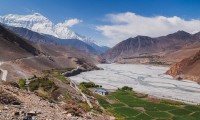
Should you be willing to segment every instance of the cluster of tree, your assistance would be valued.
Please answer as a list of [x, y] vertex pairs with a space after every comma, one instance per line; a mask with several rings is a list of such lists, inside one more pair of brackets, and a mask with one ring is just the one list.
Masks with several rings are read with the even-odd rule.
[[83, 82], [81, 83], [80, 84], [80, 85], [85, 87], [88, 88], [101, 88], [103, 86], [99, 85], [94, 84], [96, 83], [90, 82]]
[[131, 87], [125, 86], [120, 89], [122, 90], [127, 90], [132, 91], [133, 88]]

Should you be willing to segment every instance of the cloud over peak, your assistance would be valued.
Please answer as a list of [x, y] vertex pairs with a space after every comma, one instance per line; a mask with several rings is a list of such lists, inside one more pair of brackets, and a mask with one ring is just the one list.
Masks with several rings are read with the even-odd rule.
[[156, 37], [169, 34], [175, 32], [179, 30], [183, 30], [188, 32], [190, 33], [194, 33], [198, 31], [200, 31], [200, 20], [194, 19], [189, 20], [185, 20], [182, 18], [175, 16], [171, 17], [159, 16], [147, 17], [135, 14], [136, 13], [129, 12], [125, 12], [127, 13], [111, 14], [106, 15], [106, 19], [112, 24], [102, 25], [96, 26], [96, 30], [100, 31], [104, 36], [110, 39], [109, 44], [110, 42], [111, 46], [115, 45], [117, 43], [130, 37], [134, 37], [138, 35], [143, 35], [152, 37]]
[[83, 22], [83, 21], [76, 18], [73, 19], [65, 20], [66, 21], [62, 23], [58, 23], [57, 25], [61, 25], [67, 27], [71, 27], [82, 22]]

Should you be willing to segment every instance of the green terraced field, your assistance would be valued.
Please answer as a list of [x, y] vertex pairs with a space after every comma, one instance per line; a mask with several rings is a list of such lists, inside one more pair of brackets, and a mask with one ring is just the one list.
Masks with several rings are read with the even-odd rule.
[[118, 91], [112, 93], [104, 98], [99, 98], [98, 100], [101, 106], [108, 112], [112, 114], [119, 120], [200, 120], [200, 106], [188, 105], [179, 102], [167, 100], [161, 100], [157, 102], [151, 102], [144, 99], [148, 97], [149, 96], [145, 95], [141, 96], [141, 95], [138, 96], [137, 94], [131, 91], [127, 91], [117, 90]]

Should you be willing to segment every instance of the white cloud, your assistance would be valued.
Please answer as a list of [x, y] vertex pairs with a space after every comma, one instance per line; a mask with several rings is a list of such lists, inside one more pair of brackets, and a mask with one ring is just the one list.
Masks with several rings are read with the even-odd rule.
[[127, 13], [114, 14], [110, 14], [106, 15], [106, 19], [112, 23], [108, 25], [102, 25], [96, 26], [96, 30], [100, 31], [103, 35], [109, 39], [109, 44], [112, 46], [123, 40], [124, 40], [130, 37], [134, 37], [138, 35], [143, 35], [152, 37], [156, 37], [169, 34], [175, 32], [179, 30], [183, 30], [192, 33], [199, 31], [200, 31], [200, 20], [190, 19], [192, 20], [185, 20], [181, 18], [176, 16], [170, 17], [159, 16], [149, 17], [140, 16], [130, 12], [125, 12]]
[[82, 22], [83, 21], [76, 18], [67, 20], [63, 23], [59, 23], [56, 25], [60, 26], [71, 27]]

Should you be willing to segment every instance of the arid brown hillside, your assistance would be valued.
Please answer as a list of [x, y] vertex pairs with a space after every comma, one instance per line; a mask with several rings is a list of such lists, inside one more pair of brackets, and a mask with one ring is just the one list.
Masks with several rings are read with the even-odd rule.
[[[178, 32], [165, 36], [154, 38], [149, 37], [145, 36], [138, 36], [134, 38], [130, 38], [121, 42], [108, 51], [104, 54], [102, 55], [107, 61], [112, 62], [130, 63], [133, 62], [145, 62], [143, 63], [152, 62], [162, 62], [173, 63], [182, 60], [182, 58], [189, 57], [186, 55], [192, 55], [190, 51], [194, 51], [197, 52], [195, 48], [199, 48], [200, 44], [200, 40], [199, 35], [198, 33], [193, 35], [183, 31], [178, 31]], [[182, 50], [182, 51], [186, 50], [186, 54], [183, 54], [185, 53], [180, 51]], [[170, 56], [174, 56], [175, 57], [170, 57]], [[187, 54], [189, 52], [191, 54]]]
[[0, 24], [0, 52], [1, 50], [0, 54], [0, 58], [1, 62], [3, 60], [13, 60], [19, 58], [28, 57], [32, 56], [39, 55], [40, 52], [35, 48], [31, 45], [30, 44], [29, 42], [22, 38], [16, 35], [10, 31], [6, 29], [2, 26]]
[[91, 69], [96, 66], [95, 65], [94, 63], [96, 62], [95, 58], [96, 56], [91, 55], [87, 53], [81, 51], [69, 46], [50, 45], [46, 45], [37, 43], [33, 43], [20, 37], [14, 33], [6, 29], [2, 26], [0, 26], [0, 62], [4, 62], [4, 64], [0, 67], [6, 70], [8, 70], [8, 75], [7, 79], [10, 80], [16, 80], [20, 78], [27, 78], [34, 75], [39, 75], [41, 71], [50, 69], [59, 68], [75, 68], [83, 64], [88, 68], [85, 69]]
[[200, 82], [200, 51], [193, 56], [185, 59], [178, 63], [177, 63], [170, 68], [171, 69], [167, 71], [168, 74], [173, 76], [174, 77], [178, 79], [189, 79], [195, 81]]

